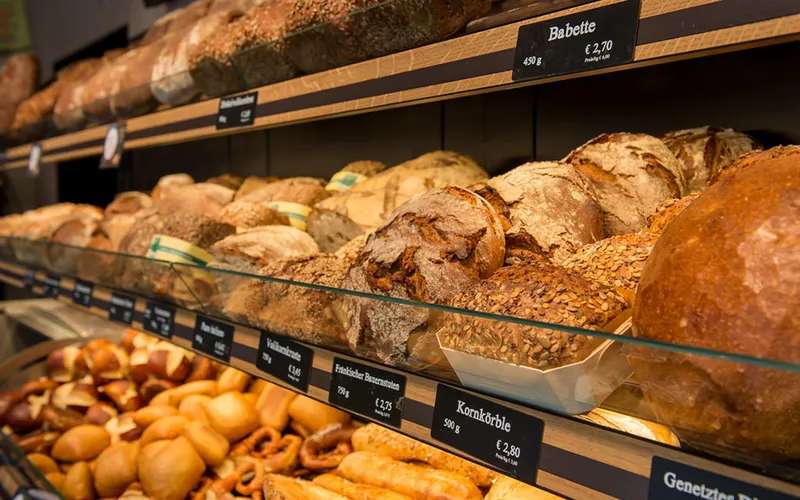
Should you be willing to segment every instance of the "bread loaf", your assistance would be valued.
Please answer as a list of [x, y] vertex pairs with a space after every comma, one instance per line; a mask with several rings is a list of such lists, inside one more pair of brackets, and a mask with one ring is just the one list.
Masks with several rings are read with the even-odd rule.
[[[734, 161], [720, 166], [718, 170], [714, 172], [710, 181], [712, 185], [726, 176], [748, 168], [754, 164], [765, 158], [761, 151], [752, 151], [752, 152], [744, 154]], [[774, 154], [774, 152], [767, 155], [769, 156]]]
[[270, 207], [284, 214], [288, 217], [290, 224], [299, 229], [306, 230], [307, 226], [307, 217], [312, 205], [328, 197], [330, 193], [325, 190], [325, 180], [308, 177], [295, 177], [272, 182], [237, 199], [241, 201], [265, 203]]
[[153, 64], [150, 82], [150, 88], [155, 98], [161, 103], [175, 106], [188, 102], [197, 96], [199, 92], [191, 76], [189, 62], [189, 55], [197, 47], [203, 44], [215, 31], [228, 24], [242, 12], [230, 11], [217, 11], [200, 19], [187, 31], [179, 36], [174, 37], [163, 45]]
[[318, 253], [319, 249], [314, 241], [307, 233], [290, 226], [264, 226], [229, 236], [215, 243], [210, 250], [216, 261], [226, 264], [239, 271], [255, 274], [262, 267], [275, 260], [309, 255]]
[[[504, 237], [499, 216], [487, 202], [472, 192], [453, 186], [431, 190], [410, 200], [396, 209], [391, 219], [371, 236], [348, 272], [341, 286], [346, 289], [434, 304], [447, 304], [454, 295], [475, 286], [480, 279], [488, 277], [502, 265], [504, 256]], [[414, 363], [413, 354], [408, 349], [411, 337], [427, 336], [435, 326], [438, 314], [433, 310], [347, 295], [342, 298], [349, 344], [357, 353], [391, 364]]]
[[157, 20], [145, 34], [142, 39], [141, 46], [149, 45], [160, 40], [172, 33], [176, 33], [193, 25], [207, 14], [212, 1], [210, 0], [193, 0], [187, 7], [173, 10]]
[[348, 500], [348, 497], [339, 494], [305, 480], [278, 474], [266, 474], [264, 481], [264, 500]]
[[114, 63], [124, 67], [124, 71], [117, 75], [110, 89], [109, 103], [111, 111], [116, 118], [129, 118], [139, 116], [155, 110], [158, 105], [150, 84], [154, 67], [162, 51], [184, 37], [186, 33], [186, 27], [181, 30], [176, 29], [157, 41], [130, 51], [126, 61]]
[[193, 177], [185, 173], [179, 173], [177, 174], [171, 174], [163, 176], [158, 181], [151, 194], [152, 199], [157, 202], [163, 198], [166, 198], [171, 191], [181, 187], [190, 185], [195, 183]]
[[654, 137], [642, 134], [617, 133], [601, 135], [573, 151], [565, 159], [594, 184], [598, 201], [604, 213], [606, 235], [610, 236], [631, 233], [641, 230], [646, 224], [646, 219], [662, 201], [683, 196], [687, 192], [681, 165], [663, 142]]
[[214, 12], [225, 11], [237, 11], [246, 12], [252, 8], [264, 2], [266, 0], [212, 0], [211, 4], [208, 9], [207, 15], [213, 14]]
[[0, 69], [0, 86], [3, 90], [0, 100], [0, 135], [7, 135], [12, 125], [17, 108], [21, 102], [33, 95], [36, 90], [39, 79], [39, 62], [33, 54], [28, 53], [11, 56]]
[[76, 272], [75, 263], [77, 258], [82, 252], [79, 248], [84, 248], [99, 231], [99, 223], [102, 217], [100, 210], [96, 212], [88, 212], [68, 217], [55, 224], [47, 238], [57, 245], [47, 247], [48, 261], [51, 268], [63, 274], [72, 274]]
[[655, 212], [648, 217], [647, 222], [647, 226], [644, 232], [652, 233], [657, 235], [662, 233], [667, 225], [687, 207], [699, 196], [699, 193], [693, 193], [679, 199], [670, 199], [663, 202], [657, 207]]
[[375, 161], [357, 161], [348, 164], [341, 170], [332, 176], [325, 188], [330, 191], [348, 191], [352, 186], [384, 171], [388, 168], [384, 163]]
[[[593, 290], [590, 283], [575, 272], [547, 265], [505, 266], [473, 288], [463, 290], [450, 301], [453, 307], [527, 319], [552, 324], [598, 330], [621, 312], [623, 303], [610, 295], [603, 296]], [[581, 361], [602, 343], [602, 339], [550, 329], [474, 317], [468, 314], [448, 314], [439, 336], [442, 346], [480, 356], [544, 370], [559, 367]]]
[[706, 126], [698, 128], [669, 132], [661, 138], [680, 162], [687, 185], [688, 192], [699, 192], [705, 190], [711, 182], [725, 166], [735, 160], [741, 155], [756, 149], [761, 149], [760, 144], [754, 139], [745, 134], [729, 129], [720, 130]]
[[234, 200], [239, 200], [246, 195], [263, 187], [272, 182], [279, 180], [277, 177], [268, 177], [248, 176], [238, 188], [234, 196]]
[[215, 219], [219, 217], [223, 207], [233, 199], [234, 190], [215, 184], [203, 183], [197, 183], [172, 189], [167, 196], [159, 195], [159, 199], [153, 207], [165, 213], [176, 211], [194, 212]]
[[111, 218], [117, 215], [124, 214], [133, 214], [149, 207], [152, 206], [152, 199], [145, 193], [134, 191], [130, 191], [117, 194], [112, 202], [105, 209], [104, 214], [106, 218]]
[[63, 87], [63, 83], [57, 80], [32, 96], [22, 101], [17, 108], [10, 129], [10, 136], [19, 142], [29, 142], [43, 138], [47, 129], [47, 120], [50, 116]]
[[77, 129], [83, 126], [86, 118], [83, 109], [85, 90], [85, 83], [105, 64], [108, 59], [102, 58], [85, 60], [66, 68], [63, 78], [59, 73], [59, 79], [63, 84], [53, 108], [53, 122], [58, 129], [63, 131]]
[[501, 216], [504, 224], [507, 251], [523, 249], [542, 254], [554, 262], [561, 262], [581, 247], [602, 238], [604, 234], [602, 212], [597, 202], [593, 187], [583, 176], [566, 164], [555, 162], [536, 162], [520, 166], [503, 175], [490, 179], [477, 193], [489, 201]]
[[[86, 80], [81, 91], [80, 102], [76, 104], [82, 107], [83, 114], [87, 120], [103, 123], [109, 122], [114, 119], [111, 107], [111, 99], [120, 81], [129, 72], [134, 71], [134, 62], [140, 59], [142, 48], [137, 48], [124, 53], [110, 62], [104, 64], [90, 77]], [[146, 50], [145, 55], [150, 52]]]
[[629, 306], [633, 304], [637, 287], [646, 261], [650, 254], [657, 238], [656, 234], [642, 232], [611, 237], [583, 247], [561, 264], [564, 268], [576, 271], [589, 281], [596, 292], [608, 295], [619, 299]]
[[218, 176], [211, 177], [204, 182], [208, 183], [215, 184], [231, 189], [235, 191], [239, 189], [244, 182], [244, 178], [235, 174], [225, 173]]
[[[794, 146], [753, 154], [748, 168], [726, 176], [710, 187], [664, 229], [644, 269], [633, 313], [633, 333], [638, 337], [674, 344], [795, 364], [800, 364], [800, 240], [800, 147]], [[783, 460], [800, 459], [800, 386], [796, 373], [713, 356], [687, 354], [638, 345], [630, 356], [645, 395], [659, 421], [671, 427], [683, 443], [724, 456], [747, 454], [755, 460], [765, 456]]]
[[370, 234], [363, 234], [358, 236], [341, 247], [333, 254], [343, 259], [350, 264], [354, 263], [367, 241]]
[[557, 500], [563, 498], [548, 492], [521, 482], [506, 476], [500, 476], [492, 486], [488, 493], [483, 500]]
[[393, 209], [415, 196], [432, 188], [448, 186], [466, 186], [487, 179], [488, 175], [475, 161], [464, 155], [447, 151], [436, 151], [421, 156], [389, 169], [353, 186], [349, 191], [337, 194], [316, 204], [309, 215], [307, 229], [323, 251], [332, 252], [360, 234], [373, 231], [386, 221]]
[[237, 230], [245, 230], [261, 226], [280, 225], [286, 226], [290, 224], [289, 219], [287, 215], [271, 207], [265, 202], [233, 201], [222, 208], [219, 216], [219, 220], [237, 227]]

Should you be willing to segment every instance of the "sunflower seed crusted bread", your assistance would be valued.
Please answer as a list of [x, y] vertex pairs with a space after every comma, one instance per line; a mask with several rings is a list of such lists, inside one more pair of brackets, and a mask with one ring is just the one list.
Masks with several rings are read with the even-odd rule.
[[693, 193], [679, 199], [674, 198], [662, 202], [657, 208], [655, 212], [648, 217], [647, 222], [647, 228], [643, 231], [656, 234], [661, 234], [668, 224], [696, 199], [700, 193]]

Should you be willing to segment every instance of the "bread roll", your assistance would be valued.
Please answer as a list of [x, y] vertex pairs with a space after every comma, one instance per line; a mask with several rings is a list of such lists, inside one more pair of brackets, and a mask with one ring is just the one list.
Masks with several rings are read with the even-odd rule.
[[293, 424], [297, 424], [309, 434], [313, 434], [332, 425], [339, 424], [345, 424], [350, 422], [351, 416], [347, 413], [303, 395], [299, 395], [289, 404], [288, 413], [292, 420]]
[[265, 202], [234, 201], [222, 207], [219, 217], [219, 220], [236, 227], [239, 230], [245, 230], [261, 226], [280, 225], [289, 226], [289, 219], [287, 215], [271, 207]]
[[153, 201], [158, 201], [167, 197], [169, 193], [178, 188], [194, 184], [195, 180], [188, 174], [182, 173], [172, 174], [161, 177], [154, 188], [151, 194]]
[[503, 219], [505, 231], [507, 251], [522, 249], [542, 254], [554, 262], [561, 262], [581, 247], [602, 238], [604, 233], [602, 212], [597, 202], [593, 186], [579, 173], [566, 164], [555, 162], [536, 162], [522, 165], [501, 176], [490, 179], [478, 193], [491, 203]]
[[289, 408], [298, 395], [297, 394], [274, 384], [266, 382], [266, 385], [259, 396], [255, 406], [255, 408], [259, 415], [259, 421], [261, 426], [268, 426], [279, 431], [283, 431], [289, 423]]
[[429, 445], [408, 437], [384, 427], [370, 423], [356, 430], [352, 437], [353, 450], [358, 451], [368, 451], [397, 460], [422, 462], [436, 468], [460, 474], [468, 478], [481, 488], [490, 487], [501, 475], [481, 466], [468, 461]]
[[706, 189], [717, 176], [722, 169], [741, 155], [756, 149], [761, 149], [760, 144], [754, 139], [743, 133], [738, 132], [732, 129], [717, 129], [706, 126], [697, 128], [670, 132], [664, 135], [662, 139], [667, 146], [680, 161], [689, 192], [700, 192]]
[[344, 458], [337, 470], [337, 474], [351, 481], [388, 489], [408, 496], [414, 499], [423, 500], [434, 498], [445, 500], [479, 500], [483, 497], [476, 485], [463, 476], [451, 472], [411, 465], [369, 452], [355, 452]]
[[195, 487], [205, 470], [205, 464], [186, 437], [179, 437], [163, 446], [146, 461], [140, 462], [139, 473], [139, 478], [145, 494], [152, 498], [168, 500], [184, 500]]
[[262, 267], [274, 260], [305, 256], [317, 253], [319, 249], [313, 239], [306, 233], [290, 226], [264, 226], [229, 236], [215, 243], [210, 249], [216, 260], [229, 265], [242, 272], [255, 273]]
[[33, 95], [36, 90], [39, 79], [39, 62], [33, 53], [24, 53], [11, 56], [0, 69], [0, 86], [3, 90], [0, 100], [0, 135], [8, 135], [17, 110], [21, 102]]
[[[795, 364], [800, 363], [800, 258], [800, 204], [796, 202], [800, 186], [800, 147], [775, 148], [749, 156], [750, 167], [725, 177], [709, 188], [667, 226], [657, 242], [643, 272], [633, 313], [633, 333], [638, 337], [662, 342]], [[634, 348], [630, 356], [645, 395], [659, 421], [671, 427], [683, 443], [724, 456], [748, 456], [760, 462], [763, 457], [783, 460], [800, 459], [800, 386], [796, 373], [703, 355], [692, 355], [643, 346]]]
[[78, 248], [86, 247], [94, 236], [98, 235], [101, 216], [98, 208], [98, 212], [88, 212], [68, 217], [53, 226], [48, 239], [57, 245], [50, 246], [47, 250], [48, 262], [55, 269], [64, 274], [71, 274], [75, 273], [76, 260], [82, 252]]
[[[623, 311], [623, 303], [610, 294], [601, 294], [592, 290], [591, 284], [576, 273], [548, 265], [506, 266], [479, 284], [460, 293], [450, 302], [454, 307], [533, 320], [541, 322], [597, 330]], [[447, 314], [445, 324], [438, 336], [443, 346], [476, 355], [545, 370], [581, 361], [602, 343], [602, 339], [537, 327], [516, 324], [458, 314]]]
[[556, 495], [505, 476], [500, 476], [483, 500], [557, 500], [563, 498]]
[[[447, 304], [454, 295], [475, 286], [480, 279], [488, 277], [502, 265], [504, 256], [504, 238], [500, 217], [487, 202], [474, 193], [458, 187], [432, 189], [397, 208], [390, 221], [376, 231], [369, 239], [343, 281], [342, 288], [434, 304]], [[351, 348], [365, 356], [391, 364], [404, 363], [415, 355], [407, 350], [411, 336], [426, 336], [436, 324], [438, 313], [430, 309], [349, 296], [342, 297], [347, 337]]]
[[645, 227], [647, 218], [662, 201], [671, 198], [678, 198], [688, 193], [680, 163], [662, 141], [654, 137], [642, 134], [617, 133], [613, 134], [603, 134], [571, 152], [565, 160], [585, 176], [595, 187], [598, 202], [604, 213], [605, 231], [607, 236], [626, 234], [638, 231]]

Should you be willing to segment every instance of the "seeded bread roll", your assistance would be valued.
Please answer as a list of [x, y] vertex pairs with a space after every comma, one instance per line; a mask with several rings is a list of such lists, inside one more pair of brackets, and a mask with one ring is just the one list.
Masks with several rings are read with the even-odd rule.
[[11, 56], [0, 69], [0, 88], [4, 89], [0, 97], [0, 135], [7, 135], [10, 131], [17, 109], [21, 102], [35, 94], [39, 79], [39, 62], [33, 54], [27, 53]]
[[416, 195], [436, 187], [453, 186], [466, 186], [488, 178], [486, 172], [472, 159], [467, 156], [447, 151], [435, 151], [405, 162], [352, 186], [348, 191], [336, 194], [316, 204], [309, 215], [307, 230], [315, 239], [323, 251], [333, 252], [360, 234], [373, 231], [385, 222], [393, 210]]
[[759, 143], [748, 135], [729, 129], [720, 130], [706, 126], [697, 128], [670, 132], [664, 135], [662, 139], [667, 146], [681, 163], [689, 192], [704, 191], [717, 176], [720, 170], [743, 154], [761, 148]]
[[[454, 307], [528, 319], [552, 324], [598, 330], [621, 312], [623, 303], [612, 296], [603, 297], [593, 290], [591, 284], [575, 272], [547, 265], [506, 266], [472, 288], [464, 290], [452, 299], [450, 304]], [[566, 333], [558, 330], [527, 326], [474, 317], [462, 314], [448, 314], [439, 338], [443, 346], [476, 355], [540, 369], [550, 369], [581, 361], [602, 343], [602, 339]]]
[[[504, 256], [504, 237], [499, 216], [486, 201], [474, 193], [461, 188], [451, 186], [431, 190], [410, 200], [396, 209], [391, 219], [371, 236], [348, 272], [342, 286], [346, 289], [436, 304], [447, 304], [454, 295], [475, 286], [480, 279], [488, 277], [502, 265]], [[357, 353], [391, 364], [416, 364], [415, 354], [408, 351], [412, 337], [425, 337], [434, 330], [439, 316], [434, 310], [345, 295], [342, 299], [349, 344]]]
[[693, 193], [679, 199], [670, 199], [663, 202], [658, 206], [655, 212], [648, 217], [647, 222], [647, 228], [643, 231], [658, 235], [662, 233], [666, 226], [698, 197], [700, 193]]
[[630, 307], [633, 303], [636, 291], [642, 271], [655, 243], [657, 238], [656, 234], [642, 232], [611, 237], [583, 247], [561, 264], [562, 267], [578, 272], [592, 284], [592, 289], [602, 297], [607, 294], [620, 300]]
[[211, 246], [210, 250], [215, 259], [239, 271], [250, 273], [257, 273], [260, 268], [275, 260], [309, 255], [318, 253], [319, 249], [313, 239], [305, 232], [289, 226], [264, 226], [229, 236], [217, 242]]
[[565, 159], [594, 184], [598, 201], [604, 213], [606, 236], [625, 234], [638, 231], [645, 227], [647, 218], [662, 201], [671, 198], [678, 198], [686, 194], [686, 185], [680, 163], [662, 141], [654, 137], [642, 134], [617, 133], [613, 134], [603, 134], [571, 152]]
[[569, 165], [557, 162], [537, 162], [522, 165], [501, 176], [490, 179], [483, 188], [475, 191], [489, 201], [501, 216], [504, 224], [507, 251], [519, 248], [542, 254], [557, 264], [571, 255], [579, 248], [602, 238], [604, 234], [602, 212], [597, 202], [593, 187], [586, 179]]
[[152, 199], [157, 202], [163, 198], [166, 198], [171, 191], [178, 188], [194, 184], [195, 182], [194, 178], [188, 174], [184, 173], [180, 173], [176, 174], [171, 174], [161, 177], [154, 188], [151, 194]]
[[222, 208], [219, 216], [219, 220], [237, 227], [237, 230], [243, 230], [263, 226], [278, 225], [289, 226], [289, 216], [270, 207], [268, 203], [264, 202], [233, 201]]
[[[723, 178], [709, 188], [666, 227], [655, 246], [642, 275], [633, 314], [633, 333], [640, 338], [799, 365], [800, 361], [800, 215], [800, 146], [767, 150], [750, 157], [751, 166]], [[800, 385], [797, 373], [709, 356], [688, 354], [641, 346], [635, 347], [629, 358], [637, 374], [645, 397], [660, 422], [670, 426], [683, 443], [723, 456], [748, 456], [760, 464], [764, 457], [786, 461], [800, 458]]]
[[[340, 298], [339, 294], [316, 289], [263, 280], [251, 279], [236, 289], [226, 302], [225, 314], [252, 325], [261, 327], [297, 339], [325, 346], [343, 347], [346, 343], [344, 331], [336, 303]], [[330, 254], [319, 254], [310, 256], [285, 259], [271, 262], [258, 272], [262, 275], [297, 282], [339, 288], [349, 265], [347, 261]]]

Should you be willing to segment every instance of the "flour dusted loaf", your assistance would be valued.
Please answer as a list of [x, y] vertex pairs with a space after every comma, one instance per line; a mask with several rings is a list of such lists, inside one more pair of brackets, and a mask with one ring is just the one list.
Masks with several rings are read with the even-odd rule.
[[593, 185], [569, 165], [557, 162], [536, 162], [520, 166], [503, 175], [490, 179], [477, 193], [489, 201], [501, 216], [504, 223], [507, 251], [511, 252], [520, 249], [543, 255], [555, 262], [561, 262], [582, 246], [601, 239], [604, 233], [602, 212], [597, 202]]
[[[453, 307], [527, 319], [554, 324], [598, 330], [621, 312], [623, 308], [622, 302], [612, 295], [601, 295], [592, 289], [591, 284], [575, 272], [545, 264], [504, 267], [475, 286], [463, 290], [450, 301]], [[554, 368], [583, 360], [602, 343], [602, 339], [566, 333], [558, 330], [528, 326], [459, 314], [448, 314], [439, 336], [442, 346], [472, 354], [540, 369]]]
[[4, 89], [0, 97], [0, 135], [4, 136], [8, 134], [12, 125], [18, 106], [26, 99], [32, 96], [36, 90], [39, 78], [39, 62], [32, 53], [14, 55], [5, 62], [0, 70], [0, 88]]
[[254, 228], [229, 236], [217, 242], [211, 246], [210, 250], [216, 261], [224, 263], [239, 271], [251, 273], [256, 273], [262, 267], [274, 260], [317, 254], [319, 250], [314, 240], [305, 232], [290, 226], [273, 225]]
[[616, 133], [600, 135], [570, 153], [565, 160], [572, 165], [590, 181], [594, 184], [599, 204], [604, 212], [605, 230], [607, 236], [631, 233], [641, 230], [646, 224], [646, 219], [662, 201], [671, 198], [678, 198], [687, 193], [681, 164], [661, 140], [645, 134]]
[[[643, 271], [633, 315], [633, 332], [637, 337], [793, 364], [800, 363], [800, 169], [800, 147], [794, 146], [759, 152], [749, 167], [725, 176], [709, 188], [664, 229]], [[672, 428], [684, 444], [726, 455], [742, 456], [744, 450], [755, 459], [765, 456], [786, 460], [800, 458], [800, 384], [796, 373], [708, 356], [687, 354], [636, 346], [630, 357], [645, 396], [659, 420]]]
[[705, 190], [712, 180], [716, 178], [720, 170], [743, 154], [756, 149], [761, 149], [760, 144], [750, 136], [732, 129], [717, 129], [706, 126], [696, 128], [671, 132], [664, 135], [662, 139], [667, 146], [680, 161], [689, 192], [699, 192]]
[[307, 231], [313, 236], [323, 251], [332, 252], [360, 234], [373, 231], [386, 221], [393, 210], [413, 197], [432, 188], [448, 186], [466, 186], [489, 178], [486, 173], [471, 157], [448, 151], [434, 151], [388, 169], [352, 186], [348, 191], [336, 194], [316, 204], [309, 215]]
[[[504, 257], [504, 234], [499, 216], [485, 200], [474, 193], [458, 187], [451, 186], [432, 190], [413, 198], [396, 209], [388, 222], [371, 235], [348, 272], [342, 286], [346, 289], [434, 304], [447, 304], [458, 292], [472, 288], [483, 278], [488, 277], [502, 265]], [[343, 305], [349, 345], [357, 352], [390, 364], [414, 364], [416, 355], [409, 351], [409, 344], [416, 344], [436, 327], [439, 315], [431, 309], [345, 295]]]
[[491, 5], [491, 0], [422, 1], [416, 0], [399, 3], [383, 3], [377, 0], [302, 0], [295, 1], [287, 17], [287, 31], [295, 35], [286, 39], [287, 51], [300, 69], [308, 74], [359, 61], [368, 58], [382, 56], [440, 40], [457, 32], [469, 22], [487, 12]]

